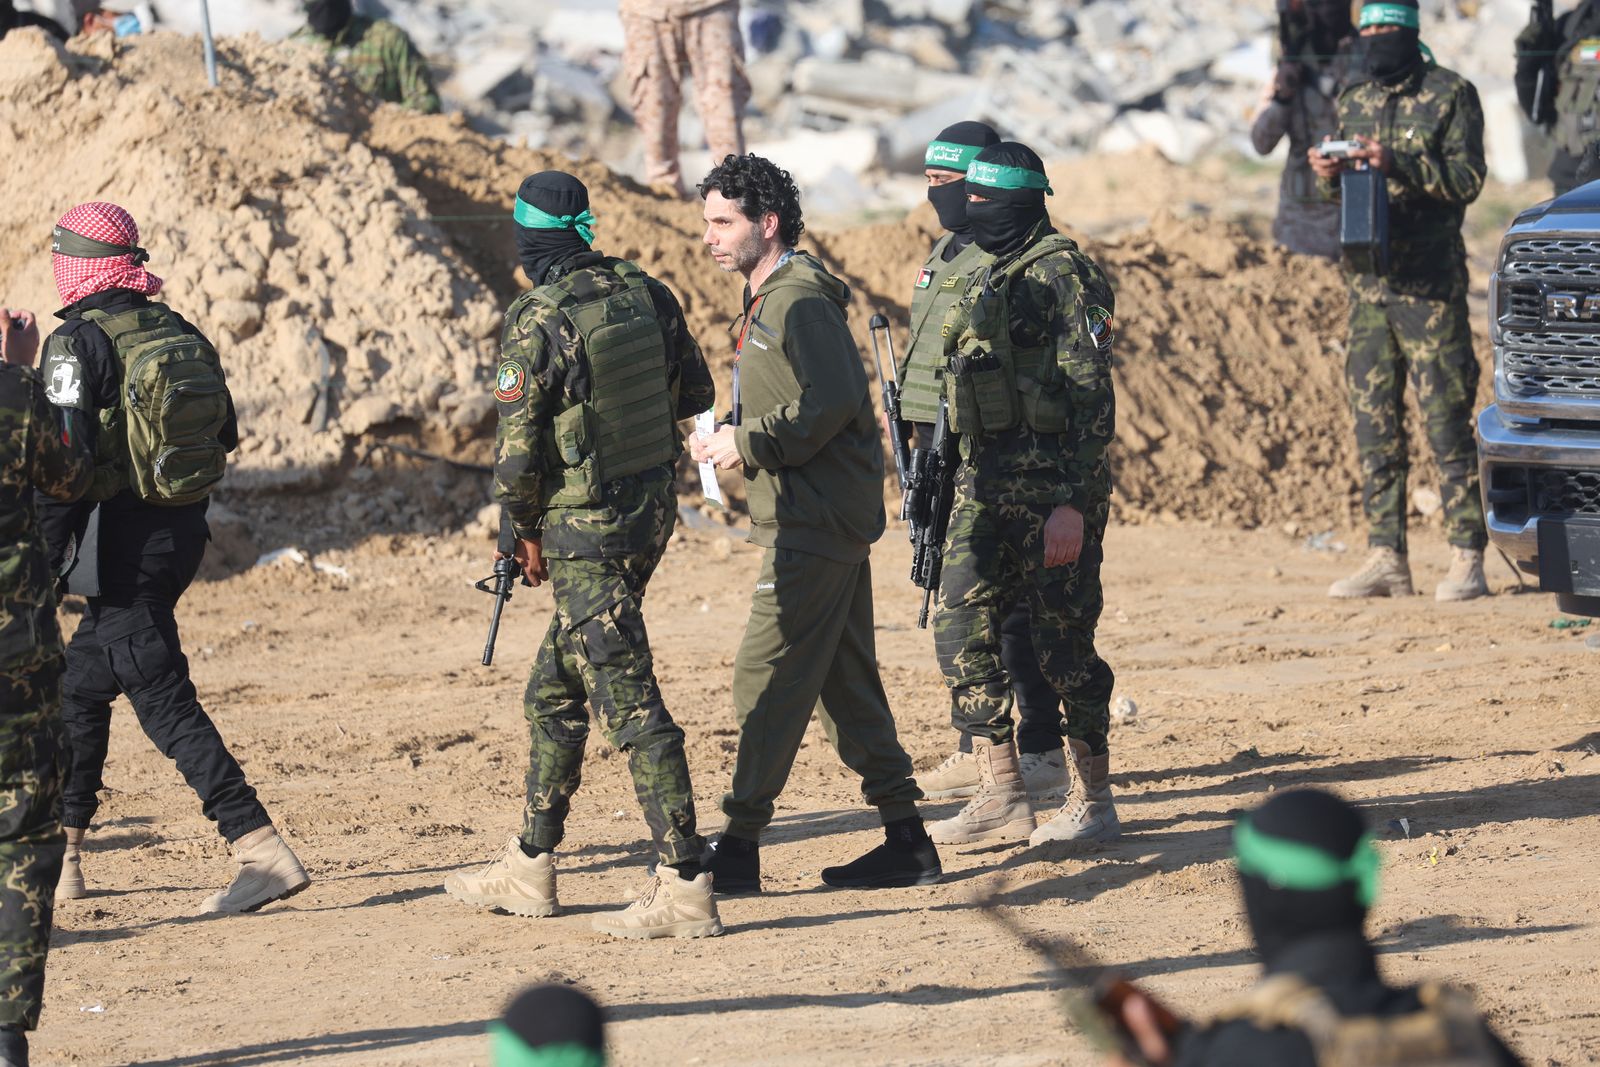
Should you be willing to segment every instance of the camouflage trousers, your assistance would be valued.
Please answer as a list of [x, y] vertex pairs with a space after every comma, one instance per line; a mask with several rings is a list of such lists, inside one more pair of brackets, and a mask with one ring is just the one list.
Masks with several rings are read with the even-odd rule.
[[1388, 294], [1382, 303], [1364, 301], [1352, 292], [1346, 372], [1362, 475], [1362, 502], [1369, 529], [1369, 545], [1406, 551], [1408, 448], [1404, 425], [1404, 389], [1409, 375], [1423, 418], [1425, 431], [1438, 467], [1446, 533], [1451, 545], [1482, 550], [1487, 541], [1478, 475], [1478, 456], [1473, 427], [1473, 411], [1480, 370], [1472, 345], [1465, 295], [1443, 301]]
[[734, 0], [724, 4], [679, 18], [660, 19], [624, 15], [624, 71], [629, 88], [630, 106], [643, 143], [646, 185], [683, 194], [684, 187], [679, 165], [679, 116], [682, 100], [681, 84], [687, 74], [694, 80], [696, 106], [714, 165], [727, 155], [745, 152], [741, 116], [751, 94], [746, 74], [744, 45], [738, 23], [739, 3]]
[[1105, 517], [1093, 515], [1086, 523], [1084, 546], [1077, 563], [1051, 568], [1044, 566], [1044, 526], [1053, 508], [1046, 504], [992, 504], [973, 500], [960, 485], [949, 526], [935, 622], [935, 647], [939, 664], [952, 697], [952, 722], [959, 730], [996, 743], [1013, 738], [1013, 686], [1002, 660], [1002, 625], [1016, 604], [1026, 601], [1031, 612], [1032, 640], [1042, 674], [1063, 700], [1067, 736], [1079, 739], [1107, 732], [1114, 674], [1095, 649], [1095, 631], [1103, 603], [1100, 575]]
[[653, 660], [642, 613], [642, 598], [673, 526], [665, 523], [659, 544], [639, 558], [547, 559], [556, 611], [533, 667], [525, 696], [525, 713], [531, 728], [531, 752], [522, 840], [532, 846], [553, 850], [562, 840], [571, 798], [579, 788], [590, 721], [584, 702], [591, 704], [610, 743], [628, 755], [638, 799], [662, 862], [672, 865], [699, 858], [705, 842], [697, 833], [693, 795], [684, 748], [684, 734], [665, 707], [653, 669]]
[[0, 672], [0, 1024], [35, 1028], [41, 1009], [45, 980], [45, 963], [53, 916], [53, 899], [62, 864], [65, 839], [60, 825], [61, 785], [65, 764], [60, 707], [62, 664], [59, 655], [44, 664]]

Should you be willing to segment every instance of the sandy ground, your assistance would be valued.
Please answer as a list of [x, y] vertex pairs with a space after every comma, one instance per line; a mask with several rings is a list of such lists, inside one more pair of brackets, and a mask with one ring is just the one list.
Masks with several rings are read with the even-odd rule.
[[[875, 820], [817, 729], [804, 747], [765, 850], [767, 895], [724, 902], [727, 936], [706, 942], [618, 943], [590, 933], [591, 913], [621, 903], [642, 884], [647, 851], [624, 760], [595, 739], [562, 856], [563, 917], [539, 921], [478, 912], [446, 899], [439, 884], [453, 867], [486, 861], [517, 825], [527, 742], [519, 695], [550, 606], [542, 593], [521, 593], [509, 610], [495, 668], [477, 665], [489, 601], [466, 584], [486, 571], [479, 546], [464, 539], [381, 538], [336, 555], [350, 579], [299, 568], [254, 571], [195, 588], [181, 610], [185, 641], [203, 697], [316, 881], [305, 894], [251, 916], [195, 920], [189, 914], [229, 873], [226, 852], [175, 771], [148, 745], [125, 707], [116, 717], [108, 796], [84, 858], [94, 895], [60, 908], [37, 1064], [486, 1064], [484, 1025], [523, 984], [549, 979], [581, 983], [610, 1007], [617, 1063], [762, 1064], [858, 1063], [1035, 1065], [1095, 1062], [1059, 1014], [1051, 974], [975, 909], [974, 898], [1004, 879], [1004, 906], [1035, 930], [1072, 933], [1186, 1013], [1202, 1017], [1256, 971], [1226, 862], [1231, 818], [1275, 788], [1321, 783], [1359, 800], [1382, 833], [1385, 885], [1372, 922], [1392, 977], [1454, 976], [1474, 984], [1499, 1030], [1534, 1064], [1579, 1064], [1600, 1059], [1593, 841], [1600, 829], [1599, 657], [1578, 633], [1550, 630], [1551, 598], [1516, 594], [1509, 570], [1494, 560], [1495, 599], [1471, 604], [1328, 602], [1322, 589], [1360, 554], [1311, 553], [1283, 534], [1155, 524], [1111, 530], [1102, 648], [1139, 715], [1114, 735], [1116, 789], [1127, 835], [1109, 847], [946, 851], [943, 885], [872, 893], [825, 890], [816, 872], [875, 843]], [[668, 704], [687, 729], [703, 820], [714, 829], [735, 746], [728, 682], [759, 554], [712, 532], [676, 541], [650, 597], [648, 612]], [[905, 740], [921, 768], [937, 762], [953, 741], [928, 636], [916, 630], [903, 533], [892, 530], [878, 552], [879, 655]], [[1429, 589], [1445, 567], [1445, 546], [1431, 534], [1414, 547], [1420, 587]]]

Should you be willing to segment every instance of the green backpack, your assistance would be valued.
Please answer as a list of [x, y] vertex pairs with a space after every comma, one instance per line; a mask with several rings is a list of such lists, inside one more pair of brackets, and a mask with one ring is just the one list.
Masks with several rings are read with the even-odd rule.
[[122, 366], [120, 404], [102, 413], [102, 453], [96, 466], [116, 469], [107, 493], [102, 470], [97, 472], [96, 489], [110, 495], [125, 485], [146, 502], [173, 507], [201, 500], [220, 482], [225, 472], [227, 452], [220, 438], [228, 417], [230, 399], [219, 355], [205, 339], [185, 330], [177, 315], [160, 303], [113, 315], [95, 309], [84, 314], [109, 336]]

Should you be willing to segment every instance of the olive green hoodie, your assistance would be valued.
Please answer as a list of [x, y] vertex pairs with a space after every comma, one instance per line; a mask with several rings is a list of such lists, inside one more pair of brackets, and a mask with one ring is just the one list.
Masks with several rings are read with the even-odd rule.
[[845, 319], [851, 291], [808, 253], [794, 253], [767, 278], [753, 298], [746, 292], [746, 323], [739, 359], [741, 422], [736, 434], [737, 450], [744, 463], [754, 545], [798, 550], [845, 563], [861, 562], [885, 529], [882, 450], [863, 364]]

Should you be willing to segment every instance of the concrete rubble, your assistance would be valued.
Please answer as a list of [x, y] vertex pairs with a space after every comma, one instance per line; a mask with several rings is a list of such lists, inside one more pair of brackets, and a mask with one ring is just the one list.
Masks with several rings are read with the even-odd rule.
[[[1176, 164], [1227, 149], [1251, 154], [1246, 133], [1272, 69], [1276, 16], [1274, 0], [941, 0], [745, 0], [741, 11], [754, 96], [746, 130], [750, 144], [795, 161], [808, 192], [825, 183], [833, 198], [871, 208], [918, 195], [904, 176], [919, 170], [923, 145], [941, 126], [963, 118], [981, 118], [1053, 159], [1153, 146]], [[464, 112], [475, 127], [515, 143], [596, 157], [623, 172], [638, 172], [640, 151], [628, 115], [618, 0], [357, 0], [358, 10], [390, 17], [406, 28], [435, 65], [447, 107]], [[1440, 61], [1475, 80], [1485, 105], [1493, 175], [1512, 182], [1527, 177], [1529, 129], [1518, 113], [1511, 84], [1511, 39], [1527, 18], [1526, 0], [1423, 0], [1424, 38]], [[296, 0], [239, 0], [226, 6], [222, 30], [238, 31], [255, 19], [264, 35], [283, 33], [295, 21]], [[691, 93], [687, 93], [681, 130], [687, 166], [704, 158]], [[164, 0], [157, 11], [181, 29], [192, 5]]]

